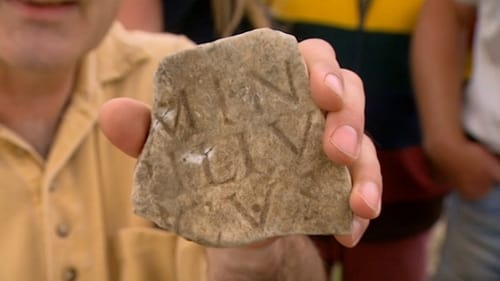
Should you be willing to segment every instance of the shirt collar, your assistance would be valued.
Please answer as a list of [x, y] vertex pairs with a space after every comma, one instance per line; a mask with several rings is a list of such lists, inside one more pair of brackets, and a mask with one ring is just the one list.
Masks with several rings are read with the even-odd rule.
[[90, 54], [89, 58], [95, 57], [96, 66], [97, 68], [97, 77], [99, 78], [99, 82], [104, 83], [119, 79], [135, 68], [139, 64], [146, 60], [150, 56], [145, 48], [137, 43], [137, 41], [131, 40], [131, 36], [127, 35], [127, 32], [120, 23], [115, 22], [104, 40], [96, 50]]

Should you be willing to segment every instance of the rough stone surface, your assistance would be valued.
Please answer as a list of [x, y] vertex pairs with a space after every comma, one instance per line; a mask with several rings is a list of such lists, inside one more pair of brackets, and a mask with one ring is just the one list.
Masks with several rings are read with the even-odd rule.
[[323, 153], [322, 144], [324, 117], [311, 100], [307, 74], [294, 37], [277, 31], [262, 29], [201, 46], [166, 58], [161, 64], [155, 77], [155, 93], [150, 134], [136, 169], [133, 199], [136, 213], [153, 221], [161, 227], [201, 244], [217, 247], [236, 246], [276, 236], [291, 234], [347, 234], [350, 230], [352, 215], [348, 205], [351, 182], [346, 168], [334, 165]]

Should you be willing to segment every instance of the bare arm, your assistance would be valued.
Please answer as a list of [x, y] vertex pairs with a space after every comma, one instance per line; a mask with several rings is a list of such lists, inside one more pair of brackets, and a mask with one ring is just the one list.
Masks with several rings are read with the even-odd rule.
[[162, 0], [122, 0], [118, 15], [118, 20], [123, 23], [124, 26], [129, 29], [135, 29], [154, 32], [163, 32], [163, 19]]
[[412, 45], [412, 70], [417, 102], [422, 123], [424, 142], [424, 147], [433, 165], [437, 177], [456, 187], [462, 198], [473, 200], [482, 198], [500, 178], [500, 165], [493, 155], [482, 144], [469, 140], [463, 129], [461, 117], [463, 100], [462, 94], [464, 67], [468, 51], [470, 33], [473, 27], [476, 12], [475, 8], [457, 2], [453, 0], [428, 0], [424, 6], [417, 26]]
[[411, 59], [414, 83], [417, 101], [425, 137], [425, 145], [430, 146], [437, 142], [464, 138], [460, 116], [462, 107], [462, 86], [464, 69], [469, 40], [469, 33], [475, 12], [473, 8], [458, 4], [453, 0], [428, 0], [424, 5], [413, 38]]

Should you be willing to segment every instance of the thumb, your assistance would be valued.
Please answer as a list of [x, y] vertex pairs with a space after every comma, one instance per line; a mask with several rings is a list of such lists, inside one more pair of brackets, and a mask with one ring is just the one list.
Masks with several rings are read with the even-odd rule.
[[99, 114], [99, 125], [103, 133], [114, 145], [125, 153], [133, 157], [137, 157], [140, 153], [145, 142], [148, 134], [151, 119], [150, 114], [150, 108], [145, 104], [130, 98], [117, 98], [107, 101], [101, 108]]

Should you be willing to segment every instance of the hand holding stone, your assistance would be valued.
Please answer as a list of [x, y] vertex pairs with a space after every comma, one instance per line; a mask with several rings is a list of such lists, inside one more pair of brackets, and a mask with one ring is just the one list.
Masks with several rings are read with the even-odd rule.
[[[170, 179], [171, 189], [163, 190], [153, 187], [153, 194], [168, 201], [147, 202], [152, 198], [139, 197], [138, 211], [146, 205], [153, 210], [146, 215], [162, 226], [201, 243], [219, 246], [239, 245], [272, 236], [294, 233], [341, 233], [350, 227], [344, 223], [350, 208], [344, 208], [342, 225], [326, 203], [349, 202], [355, 216], [353, 234], [337, 238], [348, 246], [355, 244], [367, 225], [367, 219], [378, 215], [380, 198], [380, 174], [372, 143], [362, 135], [363, 121], [363, 103], [362, 86], [357, 76], [338, 67], [331, 48], [322, 41], [312, 40], [301, 43], [300, 49], [310, 72], [312, 95], [318, 106], [327, 112], [323, 145], [326, 155], [334, 161], [349, 166], [354, 183], [350, 197], [345, 185], [339, 189], [321, 177], [325, 174], [334, 177], [342, 174], [342, 168], [328, 169], [335, 166], [322, 160], [323, 154], [318, 154], [310, 144], [321, 137], [316, 130], [323, 127], [320, 114], [304, 103], [308, 101], [300, 91], [309, 83], [296, 74], [302, 63], [298, 55], [289, 53], [290, 47], [281, 49], [285, 58], [274, 64], [274, 54], [255, 65], [268, 66], [262, 70], [249, 67], [239, 54], [226, 53], [226, 64], [237, 79], [252, 77], [255, 83], [235, 82], [228, 85], [231, 75], [206, 70], [197, 78], [212, 86], [212, 93], [203, 93], [196, 87], [196, 82], [184, 85], [163, 80], [157, 82], [159, 86], [177, 87], [168, 90], [172, 96], [163, 100], [156, 99], [150, 138], [165, 137], [167, 142], [148, 141], [149, 146], [168, 144], [170, 146], [151, 148], [146, 145], [143, 155], [156, 151], [148, 157], [160, 156], [168, 161], [139, 161], [138, 173], [145, 173], [145, 180], [157, 177], [156, 182]], [[115, 100], [104, 106], [101, 113], [101, 126], [112, 142], [129, 154], [137, 156], [145, 140], [149, 119], [149, 111], [131, 100]], [[200, 214], [213, 223], [213, 228], [202, 223], [186, 225], [184, 219], [196, 219]], [[263, 136], [264, 144], [260, 144], [248, 134], [255, 132]], [[230, 131], [225, 133], [212, 125], [224, 125]], [[247, 108], [236, 107], [241, 100], [245, 100]], [[169, 67], [164, 66], [167, 76], [158, 75], [159, 79], [167, 79]], [[313, 201], [326, 197], [325, 201], [314, 206]], [[275, 203], [284, 201], [293, 203], [283, 207]], [[230, 233], [222, 223], [235, 226]], [[214, 58], [221, 60], [221, 55], [212, 49]], [[247, 60], [260, 58], [254, 51]], [[293, 169], [282, 164], [287, 161], [293, 162]], [[193, 70], [181, 72], [185, 75], [196, 74]], [[180, 136], [185, 139], [176, 143], [174, 136]], [[266, 43], [253, 38], [254, 44]], [[200, 100], [192, 99], [194, 94], [201, 96]], [[138, 126], [130, 125], [129, 120], [134, 120]], [[211, 197], [219, 197], [222, 201], [213, 201]], [[277, 152], [274, 160], [269, 155]], [[161, 174], [170, 174], [163, 180]], [[248, 125], [256, 120], [258, 125]], [[189, 177], [190, 183], [182, 181]], [[126, 112], [115, 113], [125, 108]], [[136, 128], [135, 135], [130, 128]], [[194, 131], [198, 128], [206, 131]]]

